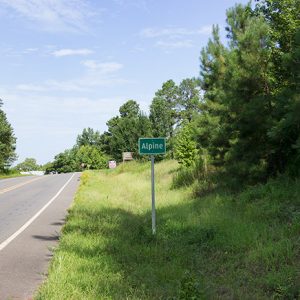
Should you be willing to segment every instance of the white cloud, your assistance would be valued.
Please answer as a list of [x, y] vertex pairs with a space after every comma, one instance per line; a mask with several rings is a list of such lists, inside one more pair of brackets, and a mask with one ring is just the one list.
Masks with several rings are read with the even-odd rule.
[[192, 30], [191, 29], [181, 28], [175, 28], [171, 27], [165, 28], [147, 28], [143, 29], [140, 33], [141, 36], [145, 38], [155, 38], [160, 37], [177, 38], [185, 36], [200, 35], [206, 35], [211, 33], [211, 26], [204, 26], [200, 28]]
[[111, 62], [101, 63], [94, 60], [85, 60], [87, 61], [83, 61], [82, 64], [83, 65], [88, 68], [94, 70], [96, 70], [103, 74], [112, 73], [113, 73], [123, 68], [123, 65], [119, 63], [115, 62]]
[[25, 91], [29, 91], [38, 92], [45, 91], [45, 88], [39, 85], [29, 84], [19, 84], [18, 86], [17, 84], [17, 89], [20, 90]]
[[18, 15], [36, 23], [39, 25], [38, 29], [43, 29], [51, 31], [81, 31], [87, 29], [87, 21], [94, 13], [85, 0], [0, 0], [0, 4], [18, 13]]
[[170, 49], [186, 48], [190, 48], [194, 46], [193, 42], [190, 40], [185, 40], [179, 41], [181, 40], [175, 41], [166, 41], [158, 40], [155, 45], [158, 47], [165, 49], [165, 50]]
[[56, 57], [70, 56], [79, 55], [84, 56], [89, 55], [95, 52], [89, 49], [84, 48], [82, 49], [62, 49], [54, 51], [51, 54], [55, 56]]

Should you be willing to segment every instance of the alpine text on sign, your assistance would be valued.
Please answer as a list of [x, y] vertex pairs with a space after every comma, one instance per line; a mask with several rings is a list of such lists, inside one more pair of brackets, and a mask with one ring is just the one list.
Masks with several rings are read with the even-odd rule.
[[139, 154], [142, 155], [150, 155], [165, 154], [166, 152], [166, 139], [164, 138], [140, 138], [139, 141]]

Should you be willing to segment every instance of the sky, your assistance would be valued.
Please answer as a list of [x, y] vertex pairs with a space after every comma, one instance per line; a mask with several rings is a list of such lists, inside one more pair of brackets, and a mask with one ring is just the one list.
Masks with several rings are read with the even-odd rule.
[[246, 4], [249, 0], [75, 0], [0, 0], [0, 98], [4, 103], [3, 109], [14, 130], [17, 141], [18, 163], [28, 157], [33, 157], [41, 164], [52, 161], [55, 155], [75, 145], [77, 135], [85, 128], [90, 127], [103, 133], [107, 128], [105, 123], [118, 113], [119, 107], [130, 98], [136, 100], [145, 113], [149, 113], [149, 106], [155, 93], [167, 80], [172, 79], [178, 84], [185, 78], [198, 77], [200, 69], [199, 57], [201, 49], [206, 46], [213, 24], [219, 24], [225, 42], [225, 11], [237, 2]]

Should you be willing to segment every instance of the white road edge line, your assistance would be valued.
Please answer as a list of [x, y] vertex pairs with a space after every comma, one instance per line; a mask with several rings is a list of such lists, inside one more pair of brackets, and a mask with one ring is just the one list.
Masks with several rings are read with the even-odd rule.
[[75, 175], [77, 173], [74, 173], [69, 179], [62, 187], [52, 199], [43, 207], [31, 218], [19, 229], [13, 234], [3, 242], [0, 245], [0, 251], [1, 251], [11, 242], [27, 228], [34, 220], [38, 218], [43, 211], [56, 199], [70, 182]]

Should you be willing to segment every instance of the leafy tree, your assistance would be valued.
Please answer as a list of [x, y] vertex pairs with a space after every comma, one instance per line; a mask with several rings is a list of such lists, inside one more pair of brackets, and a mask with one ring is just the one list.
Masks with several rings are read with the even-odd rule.
[[101, 143], [102, 143], [99, 131], [94, 131], [92, 128], [88, 127], [89, 128], [84, 128], [82, 134], [78, 135], [77, 139], [76, 144], [77, 147], [86, 146], [94, 146], [100, 149], [101, 149]]
[[47, 174], [51, 172], [56, 170], [53, 169], [53, 162], [49, 162], [45, 163], [45, 164], [41, 166], [41, 170], [45, 171], [46, 175]]
[[283, 62], [285, 59], [286, 54], [291, 52], [295, 42], [295, 36], [300, 26], [300, 4], [299, 0], [256, 0], [257, 4], [253, 13], [256, 15], [262, 15], [269, 26], [269, 30], [268, 34], [271, 43], [270, 47], [271, 53], [271, 58], [273, 62], [273, 68], [274, 80], [277, 88], [283, 88], [286, 84], [290, 84], [286, 77], [289, 77], [289, 70], [286, 69]]
[[36, 159], [32, 158], [26, 158], [23, 162], [19, 163], [15, 168], [18, 170], [25, 171], [33, 171], [40, 170], [41, 168], [41, 166], [37, 164], [37, 163]]
[[133, 118], [137, 117], [140, 113], [140, 109], [138, 104], [136, 101], [132, 100], [128, 100], [127, 102], [122, 105], [119, 109], [120, 117], [123, 118], [127, 117], [128, 118]]
[[191, 79], [187, 78], [189, 79], [184, 79], [180, 84], [178, 88], [178, 99], [177, 106], [178, 116], [180, 120], [181, 122], [182, 120], [186, 120], [190, 122], [199, 114], [201, 110], [200, 99], [200, 91], [199, 80], [194, 78]]
[[16, 157], [15, 148], [16, 150], [16, 139], [14, 135], [12, 126], [10, 124], [7, 119], [6, 115], [2, 109], [1, 108], [3, 104], [2, 100], [0, 98], [0, 171], [4, 171], [6, 169], [15, 161]]
[[66, 150], [63, 152], [55, 156], [54, 161], [46, 166], [46, 173], [50, 172], [55, 171], [59, 173], [63, 173], [81, 171], [86, 168], [89, 169], [101, 169], [106, 168], [108, 159], [106, 155], [100, 150], [95, 146], [88, 145], [84, 145], [79, 147], [75, 146], [71, 149]]
[[77, 160], [76, 158], [76, 154], [77, 148], [72, 148], [74, 149], [68, 149], [61, 153], [55, 156], [52, 166], [48, 169], [47, 168], [47, 172], [51, 171], [55, 171], [59, 173], [65, 173], [77, 171], [81, 170], [80, 164]]
[[78, 163], [82, 166], [83, 164], [86, 168], [91, 169], [102, 169], [107, 167], [107, 163], [108, 161], [106, 156], [94, 146], [86, 145], [84, 145], [79, 148], [76, 152], [76, 159]]
[[133, 152], [138, 155], [138, 138], [151, 135], [151, 125], [148, 117], [143, 114], [140, 110], [139, 106], [134, 100], [129, 100], [119, 108], [120, 115], [112, 118], [107, 122], [108, 130], [102, 137], [106, 144], [108, 149], [107, 153], [111, 156], [118, 160], [122, 160], [122, 152]]
[[174, 141], [173, 139], [174, 135], [175, 125], [178, 121], [178, 116], [176, 110], [176, 106], [178, 103], [178, 87], [173, 80], [168, 80], [167, 82], [163, 83], [162, 88], [157, 91], [153, 100], [150, 106], [150, 114], [149, 118], [151, 122], [153, 135], [155, 137], [167, 137], [167, 148], [173, 158], [173, 145]]
[[151, 123], [153, 135], [155, 137], [170, 137], [170, 130], [171, 114], [170, 109], [168, 104], [165, 100], [161, 98], [155, 97], [152, 102], [150, 108], [150, 116], [149, 116]]

